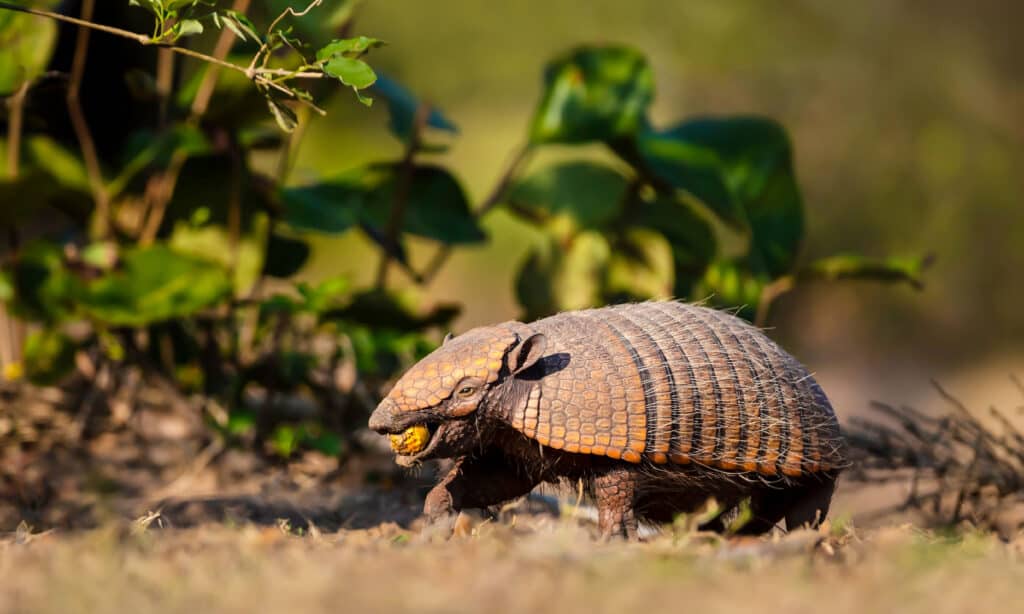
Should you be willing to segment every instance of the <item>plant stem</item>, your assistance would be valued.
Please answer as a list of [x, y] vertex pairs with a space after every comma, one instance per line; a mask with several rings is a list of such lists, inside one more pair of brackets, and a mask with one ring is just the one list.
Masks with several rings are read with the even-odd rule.
[[[475, 216], [478, 221], [499, 204], [510, 186], [530, 157], [533, 151], [532, 145], [528, 143], [519, 148], [515, 153], [490, 194], [477, 211]], [[443, 245], [437, 250], [420, 277], [422, 285], [428, 285], [434, 280], [451, 255], [452, 249], [449, 245]]]
[[766, 326], [771, 306], [776, 299], [782, 295], [792, 290], [796, 284], [796, 277], [793, 275], [785, 275], [774, 280], [763, 287], [758, 304], [754, 321], [754, 325], [758, 327], [762, 327]]
[[73, 24], [84, 28], [88, 28], [135, 40], [141, 44], [147, 44], [151, 41], [147, 36], [118, 28], [95, 23], [91, 21], [91, 10], [88, 17], [85, 17], [85, 4], [94, 4], [89, 0], [83, 0], [83, 18], [77, 18], [50, 11], [17, 5], [6, 2], [0, 1], [0, 8], [48, 18]]
[[[216, 64], [208, 69], [198, 89], [191, 108], [191, 115], [198, 117], [205, 115], [219, 76], [220, 66]], [[213, 57], [220, 59], [226, 58], [234, 44], [236, 38], [234, 34], [225, 28], [220, 34], [213, 50]], [[245, 14], [248, 10], [251, 0], [236, 0], [232, 9], [240, 14]]]
[[7, 175], [10, 180], [16, 179], [19, 173], [20, 161], [20, 151], [23, 121], [24, 102], [31, 82], [26, 80], [6, 101], [9, 110], [8, 123], [7, 162]]
[[[175, 151], [167, 168], [163, 173], [152, 178], [151, 183], [147, 188], [148, 213], [139, 236], [140, 245], [149, 245], [156, 239], [168, 206], [174, 194], [179, 176], [188, 156], [181, 150]], [[215, 45], [212, 65], [204, 76], [192, 104], [188, 121], [193, 126], [198, 125], [200, 118], [206, 113], [219, 76], [219, 68], [226, 65], [236, 69], [241, 68], [222, 59], [229, 54], [236, 38], [227, 30], [223, 30]], [[250, 0], [235, 0], [233, 10], [244, 14], [249, 8]]]
[[[100, 239], [106, 238], [109, 231], [109, 220], [110, 214], [109, 201], [94, 140], [83, 111], [80, 99], [80, 90], [88, 54], [90, 31], [87, 26], [80, 26], [77, 35], [71, 74], [69, 80], [66, 101], [72, 125], [81, 150], [96, 208], [93, 218], [92, 237]], [[82, 0], [82, 19], [75, 21], [89, 23], [95, 7], [95, 0]]]
[[262, 83], [267, 83], [266, 76], [289, 74], [295, 78], [324, 78], [324, 74], [320, 72], [292, 72], [285, 69], [263, 69], [255, 68], [251, 70], [216, 57], [172, 44], [159, 43], [149, 36], [120, 28], [95, 23], [86, 19], [75, 18], [51, 11], [20, 6], [6, 2], [0, 1], [0, 8], [30, 14], [73, 24], [83, 28], [91, 29], [133, 40], [143, 45], [156, 45], [174, 52], [246, 74], [250, 79]]
[[382, 252], [376, 279], [376, 288], [382, 288], [386, 285], [387, 274], [392, 257], [390, 248], [398, 244], [404, 219], [407, 202], [415, 169], [414, 158], [420, 147], [420, 134], [426, 123], [430, 109], [429, 105], [420, 103], [416, 110], [405, 153], [399, 167], [399, 174], [389, 219], [384, 235], [384, 240], [387, 244]]
[[174, 54], [169, 50], [165, 48], [158, 51], [157, 64], [156, 86], [159, 99], [158, 120], [158, 124], [161, 129], [166, 126], [171, 91], [173, 87], [174, 67]]

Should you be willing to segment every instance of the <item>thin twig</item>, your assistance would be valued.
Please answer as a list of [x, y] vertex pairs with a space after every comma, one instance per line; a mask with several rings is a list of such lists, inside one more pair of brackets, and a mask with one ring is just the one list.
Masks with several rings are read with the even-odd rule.
[[[91, 190], [96, 207], [93, 223], [92, 233], [97, 238], [105, 238], [109, 231], [109, 201], [95, 144], [81, 105], [80, 90], [86, 63], [90, 33], [89, 27], [79, 25], [74, 56], [68, 87], [66, 100], [70, 117], [84, 160]], [[82, 0], [81, 22], [89, 23], [94, 10], [95, 0]]]
[[754, 321], [754, 325], [760, 328], [766, 326], [770, 309], [775, 300], [795, 287], [796, 280], [793, 275], [785, 275], [774, 280], [763, 287], [759, 300]]
[[[50, 11], [20, 6], [0, 1], [0, 8], [30, 14], [73, 24], [83, 28], [95, 30], [136, 41], [143, 45], [155, 45], [179, 54], [186, 55], [222, 67], [240, 72], [256, 82], [271, 87], [276, 86], [266, 77], [284, 75], [296, 78], [318, 79], [326, 76], [321, 72], [300, 71], [296, 72], [285, 69], [249, 69], [210, 55], [195, 51], [186, 47], [163, 43], [156, 41], [149, 36], [120, 28], [95, 23], [86, 19], [79, 19]], [[84, 2], [91, 4], [90, 0]]]
[[[314, 8], [321, 4], [323, 0], [313, 0], [303, 11], [297, 11], [289, 6], [276, 17], [267, 29], [268, 41], [274, 29], [280, 21], [289, 15], [296, 17], [300, 17], [305, 15]], [[268, 43], [264, 41], [260, 48], [254, 56], [247, 70], [253, 72], [261, 57], [268, 52]]]
[[174, 67], [175, 56], [168, 48], [163, 48], [158, 51], [157, 60], [157, 69], [156, 84], [159, 106], [158, 113], [159, 125], [162, 129], [166, 124], [170, 98], [173, 87]]
[[410, 191], [415, 169], [415, 156], [420, 147], [420, 135], [429, 116], [430, 108], [428, 104], [420, 103], [416, 110], [410, 135], [403, 158], [400, 164], [390, 215], [384, 234], [385, 247], [382, 251], [376, 278], [376, 288], [382, 288], [386, 285], [388, 269], [392, 259], [392, 248], [398, 245]]
[[[149, 245], [154, 241], [163, 222], [167, 208], [173, 198], [181, 171], [188, 158], [187, 153], [179, 149], [174, 152], [166, 170], [162, 173], [152, 178], [146, 194], [147, 208], [147, 215], [139, 236], [140, 245]], [[236, 37], [226, 28], [220, 35], [213, 51], [215, 60], [204, 76], [191, 106], [188, 123], [193, 126], [198, 126], [200, 120], [207, 111], [220, 74], [219, 68], [225, 64], [240, 68], [222, 60], [229, 54]], [[250, 0], [236, 0], [232, 9], [242, 14], [248, 10]]]
[[7, 165], [7, 175], [9, 179], [16, 179], [19, 173], [20, 159], [20, 149], [22, 133], [24, 104], [31, 82], [27, 80], [6, 100], [9, 112], [8, 119]]
[[[220, 65], [214, 64], [205, 73], [192, 104], [191, 111], [192, 116], [198, 117], [204, 115], [211, 99], [220, 73]], [[225, 28], [220, 34], [213, 50], [213, 57], [220, 59], [226, 58], [234, 44], [236, 37], [229, 29]], [[245, 14], [248, 10], [251, 0], [236, 0], [232, 8], [236, 13]]]
[[[502, 201], [508, 189], [528, 160], [533, 151], [532, 145], [528, 143], [516, 150], [494, 188], [478, 209], [475, 215], [476, 220], [481, 219]], [[424, 286], [430, 284], [437, 276], [451, 255], [452, 250], [450, 246], [444, 245], [437, 250], [420, 277]]]

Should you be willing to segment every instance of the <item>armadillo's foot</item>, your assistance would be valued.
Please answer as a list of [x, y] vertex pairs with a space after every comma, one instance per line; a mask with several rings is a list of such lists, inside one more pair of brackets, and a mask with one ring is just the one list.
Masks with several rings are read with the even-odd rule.
[[424, 506], [424, 515], [429, 522], [438, 522], [456, 516], [462, 510], [469, 508], [483, 508], [502, 503], [529, 493], [537, 483], [532, 477], [516, 471], [506, 465], [501, 457], [494, 458], [484, 457], [464, 457], [456, 460], [454, 466], [428, 494]]
[[593, 479], [593, 488], [598, 510], [598, 523], [602, 538], [623, 537], [631, 541], [638, 541], [638, 520], [635, 513], [636, 491], [636, 475], [627, 468], [615, 468]]

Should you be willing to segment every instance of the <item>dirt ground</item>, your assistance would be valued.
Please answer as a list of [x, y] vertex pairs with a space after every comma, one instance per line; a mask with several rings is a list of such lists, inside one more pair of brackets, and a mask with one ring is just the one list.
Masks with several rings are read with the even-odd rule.
[[297, 530], [283, 522], [277, 526], [211, 524], [189, 529], [160, 529], [158, 517], [150, 523], [112, 524], [88, 532], [31, 534], [23, 528], [0, 542], [0, 610], [12, 612], [251, 612], [255, 611], [576, 612], [674, 611], [721, 612], [755, 611], [816, 612], [1019, 612], [1024, 599], [1024, 535], [1009, 543], [987, 534], [934, 535], [903, 526], [864, 531], [834, 525], [819, 532], [803, 531], [763, 538], [729, 539], [686, 531], [671, 532], [639, 544], [597, 542], [589, 525], [574, 519], [524, 514], [498, 522], [478, 522], [464, 516], [453, 539], [445, 540], [430, 531], [410, 531], [390, 523], [367, 529]]
[[128, 409], [116, 405], [94, 415], [63, 411], [54, 391], [42, 391], [5, 405], [0, 425], [0, 612], [245, 612], [260, 611], [575, 612], [655, 610], [830, 612], [1018, 612], [1024, 602], [1024, 522], [1008, 530], [985, 532], [965, 523], [956, 529], [932, 532], [904, 522], [905, 516], [863, 514], [884, 500], [905, 497], [906, 485], [888, 484], [884, 494], [841, 483], [830, 522], [818, 531], [778, 532], [761, 538], [724, 537], [696, 532], [697, 517], [645, 531], [642, 544], [598, 541], [592, 508], [569, 493], [541, 493], [507, 506], [494, 518], [464, 513], [449, 540], [444, 527], [424, 526], [418, 518], [424, 495], [435, 477], [430, 469], [411, 474], [395, 466], [380, 437], [356, 438], [360, 451], [337, 458], [307, 451], [286, 462], [226, 445], [203, 428], [194, 408], [169, 404], [157, 394]]

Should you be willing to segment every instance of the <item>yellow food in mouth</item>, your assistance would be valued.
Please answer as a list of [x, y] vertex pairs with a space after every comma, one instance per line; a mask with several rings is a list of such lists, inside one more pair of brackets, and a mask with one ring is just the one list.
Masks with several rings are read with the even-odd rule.
[[415, 454], [425, 449], [430, 439], [430, 431], [426, 425], [415, 425], [408, 428], [401, 433], [389, 435], [390, 444], [392, 448], [396, 453], [407, 456]]

